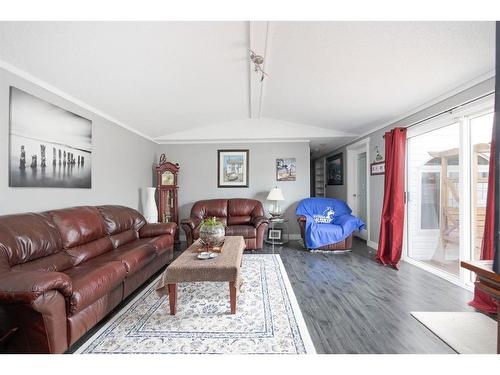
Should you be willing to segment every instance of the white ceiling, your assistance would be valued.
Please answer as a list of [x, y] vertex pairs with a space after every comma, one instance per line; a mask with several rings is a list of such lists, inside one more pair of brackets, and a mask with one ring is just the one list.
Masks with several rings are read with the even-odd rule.
[[263, 111], [264, 116], [356, 133], [363, 133], [376, 126], [391, 120], [473, 79], [494, 69], [495, 25], [489, 22], [278, 22], [271, 24], [271, 52], [268, 63], [271, 77], [266, 84]]
[[[310, 139], [315, 149], [320, 142], [331, 148], [396, 118], [494, 69], [494, 22], [272, 22], [268, 23], [228, 22], [0, 22], [0, 60], [24, 71], [82, 101], [148, 137], [163, 142], [208, 141], [248, 139]], [[249, 65], [248, 50], [250, 46], [265, 56], [265, 70], [269, 75], [261, 85]], [[253, 114], [257, 101], [259, 105], [259, 117]]]

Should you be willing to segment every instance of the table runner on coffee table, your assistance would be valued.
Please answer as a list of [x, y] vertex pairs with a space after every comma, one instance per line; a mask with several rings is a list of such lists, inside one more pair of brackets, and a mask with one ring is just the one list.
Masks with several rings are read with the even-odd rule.
[[182, 282], [218, 282], [225, 281], [234, 282], [238, 287], [241, 284], [240, 267], [244, 250], [246, 246], [242, 236], [226, 236], [221, 252], [214, 258], [206, 260], [201, 260], [196, 257], [203, 246], [199, 240], [195, 242], [187, 249], [173, 262], [167, 268], [163, 274], [156, 288], [156, 292], [161, 296], [168, 295], [168, 284], [174, 284]]

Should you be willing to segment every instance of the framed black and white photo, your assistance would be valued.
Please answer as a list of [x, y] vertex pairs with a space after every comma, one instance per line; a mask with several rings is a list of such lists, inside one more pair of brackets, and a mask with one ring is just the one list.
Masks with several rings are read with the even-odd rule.
[[268, 230], [268, 234], [267, 238], [268, 240], [281, 241], [282, 239], [282, 228], [278, 228], [274, 229], [269, 228]]
[[218, 188], [226, 188], [249, 187], [249, 150], [218, 150]]
[[280, 158], [276, 160], [276, 181], [296, 181], [296, 158]]
[[339, 153], [326, 159], [327, 179], [327, 185], [343, 185], [343, 177], [344, 173], [343, 168], [343, 153]]
[[66, 110], [14, 87], [10, 87], [10, 121], [9, 136], [10, 146], [9, 187], [46, 187], [69, 188], [91, 188], [92, 142], [92, 121]]

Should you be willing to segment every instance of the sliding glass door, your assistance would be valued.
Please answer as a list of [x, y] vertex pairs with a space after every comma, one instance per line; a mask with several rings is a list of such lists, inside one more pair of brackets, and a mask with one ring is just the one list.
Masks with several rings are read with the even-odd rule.
[[405, 259], [430, 271], [462, 285], [471, 284], [471, 274], [460, 267], [460, 260], [479, 259], [483, 232], [487, 189], [489, 154], [493, 117], [492, 103], [483, 103], [481, 106], [442, 116], [438, 119], [409, 129], [407, 145], [407, 167], [406, 188], [407, 189]]
[[459, 153], [460, 137], [460, 123], [452, 123], [413, 137], [408, 139], [408, 159], [407, 192], [408, 200], [407, 211], [408, 245], [408, 257], [415, 260], [420, 261], [456, 276], [459, 276], [460, 246], [460, 205], [460, 157]]

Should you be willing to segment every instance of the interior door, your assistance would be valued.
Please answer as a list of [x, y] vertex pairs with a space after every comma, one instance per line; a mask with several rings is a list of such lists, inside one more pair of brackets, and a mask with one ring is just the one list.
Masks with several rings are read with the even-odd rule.
[[367, 178], [366, 174], [367, 168], [367, 161], [366, 152], [362, 152], [357, 155], [357, 216], [366, 223], [367, 203]]
[[[348, 151], [349, 164], [348, 173], [348, 203], [352, 210], [354, 215], [360, 218], [368, 227], [367, 212], [368, 201], [367, 186], [367, 158], [366, 147], [364, 144]], [[368, 241], [368, 228], [354, 233], [354, 235]]]
[[[357, 176], [356, 187], [357, 192], [356, 193], [356, 214], [366, 225], [367, 221], [367, 157], [366, 152], [361, 152], [357, 154], [357, 159], [356, 163], [357, 167], [356, 176]], [[359, 231], [359, 236], [367, 241], [367, 230], [366, 229]]]

